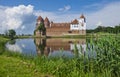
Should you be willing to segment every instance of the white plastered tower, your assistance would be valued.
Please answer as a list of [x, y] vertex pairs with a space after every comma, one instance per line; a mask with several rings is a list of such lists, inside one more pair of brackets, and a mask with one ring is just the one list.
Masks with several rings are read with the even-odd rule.
[[77, 21], [79, 21], [79, 30], [86, 30], [86, 19], [83, 14], [79, 17], [81, 18]]

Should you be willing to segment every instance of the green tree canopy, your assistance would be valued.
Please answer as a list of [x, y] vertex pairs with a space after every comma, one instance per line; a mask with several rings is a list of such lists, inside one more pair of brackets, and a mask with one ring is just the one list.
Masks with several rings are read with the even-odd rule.
[[16, 34], [15, 30], [11, 29], [9, 31], [8, 29], [8, 34], [11, 39], [13, 39]]
[[46, 30], [45, 26], [44, 28], [44, 23], [40, 23], [40, 26], [36, 29], [40, 31], [40, 34], [42, 32], [44, 34]]
[[111, 26], [107, 27], [103, 26], [99, 26], [95, 29], [91, 29], [87, 30], [87, 33], [92, 33], [96, 32], [94, 33], [99, 32], [103, 32], [112, 33], [116, 33], [114, 34], [120, 33], [120, 24], [118, 25], [117, 25], [114, 27], [109, 27]]

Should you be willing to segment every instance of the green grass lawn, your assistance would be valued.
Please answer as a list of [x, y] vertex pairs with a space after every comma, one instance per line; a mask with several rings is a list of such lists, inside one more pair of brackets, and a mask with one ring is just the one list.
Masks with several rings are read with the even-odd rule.
[[9, 40], [9, 39], [2, 36], [0, 36], [0, 42], [5, 42]]
[[34, 63], [28, 60], [23, 60], [20, 58], [11, 57], [6, 55], [0, 55], [0, 77], [53, 77], [47, 74], [44, 74], [38, 71], [37, 71], [36, 67]]

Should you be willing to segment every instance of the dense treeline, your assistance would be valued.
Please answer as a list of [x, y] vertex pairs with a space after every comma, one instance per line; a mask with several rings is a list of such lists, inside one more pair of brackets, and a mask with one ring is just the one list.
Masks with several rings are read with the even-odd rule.
[[114, 34], [120, 33], [120, 24], [118, 25], [117, 25], [114, 27], [109, 27], [99, 26], [95, 29], [91, 29], [87, 30], [87, 33], [92, 33], [103, 32], [112, 33], [116, 33]]
[[16, 35], [16, 31], [12, 29], [11, 29], [7, 31], [3, 34], [0, 34], [0, 36], [3, 36], [11, 39], [12, 41], [14, 39]]

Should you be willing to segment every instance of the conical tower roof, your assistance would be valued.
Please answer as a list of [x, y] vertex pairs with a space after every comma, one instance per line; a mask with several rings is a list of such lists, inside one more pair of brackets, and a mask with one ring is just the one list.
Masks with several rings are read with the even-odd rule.
[[43, 21], [43, 19], [40, 15], [37, 19], [37, 21]]
[[83, 14], [79, 17], [81, 18], [85, 18], [85, 16]]
[[46, 17], [44, 21], [45, 22], [49, 22], [49, 19]]

